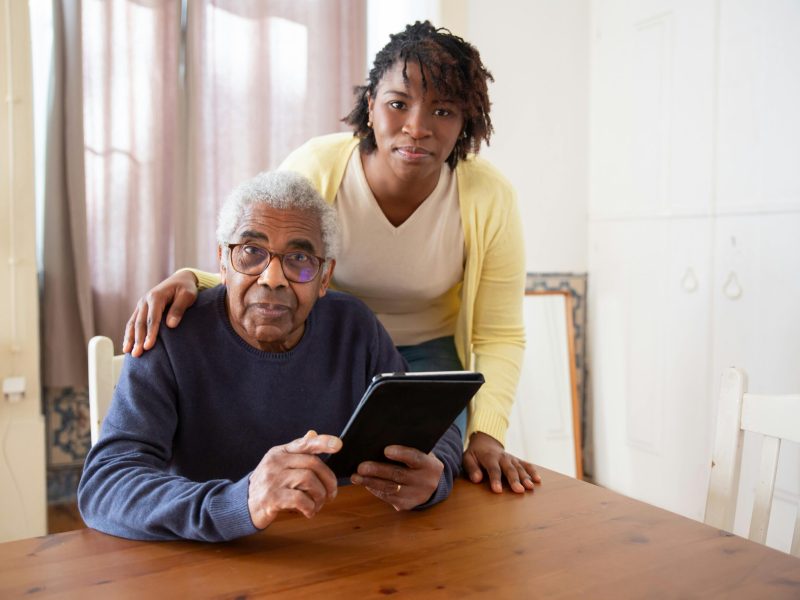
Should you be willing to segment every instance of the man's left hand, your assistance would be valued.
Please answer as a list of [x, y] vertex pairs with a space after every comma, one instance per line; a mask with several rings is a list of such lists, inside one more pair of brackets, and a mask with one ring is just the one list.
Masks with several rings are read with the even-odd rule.
[[504, 476], [513, 492], [520, 493], [534, 490], [534, 483], [541, 483], [541, 478], [532, 464], [505, 452], [503, 445], [496, 439], [483, 432], [475, 432], [470, 437], [470, 442], [463, 456], [463, 466], [466, 474], [473, 483], [480, 483], [483, 479], [483, 469], [488, 473], [491, 490], [498, 494], [503, 492], [502, 480]]
[[391, 505], [397, 510], [410, 510], [428, 501], [437, 488], [444, 469], [443, 463], [432, 453], [426, 454], [414, 448], [396, 445], [386, 447], [384, 454], [388, 458], [402, 463], [406, 466], [369, 461], [363, 462], [358, 466], [357, 473], [350, 478], [353, 484], [362, 485], [375, 496]]

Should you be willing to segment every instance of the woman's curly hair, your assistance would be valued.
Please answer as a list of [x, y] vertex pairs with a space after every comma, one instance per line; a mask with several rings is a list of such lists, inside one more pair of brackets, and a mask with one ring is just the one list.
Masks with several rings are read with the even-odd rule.
[[461, 103], [464, 119], [463, 129], [447, 162], [452, 169], [470, 153], [477, 153], [483, 140], [488, 146], [493, 129], [489, 112], [488, 81], [494, 81], [490, 72], [484, 67], [477, 49], [466, 41], [443, 28], [436, 28], [428, 21], [417, 21], [402, 32], [390, 36], [390, 42], [377, 54], [366, 85], [354, 87], [356, 102], [352, 111], [342, 120], [354, 128], [354, 135], [361, 139], [360, 148], [366, 154], [372, 153], [377, 147], [374, 133], [368, 125], [369, 117], [368, 97], [374, 98], [378, 84], [386, 73], [399, 61], [403, 61], [403, 77], [407, 81], [407, 65], [409, 60], [418, 63], [421, 72], [423, 89], [427, 91], [430, 79], [438, 92], [445, 97], [463, 99]]

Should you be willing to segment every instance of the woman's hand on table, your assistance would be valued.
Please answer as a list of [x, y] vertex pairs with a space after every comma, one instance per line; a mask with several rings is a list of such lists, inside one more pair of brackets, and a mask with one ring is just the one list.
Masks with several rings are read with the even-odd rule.
[[502, 444], [494, 438], [483, 432], [477, 432], [471, 435], [469, 444], [463, 455], [463, 467], [468, 478], [475, 483], [483, 481], [483, 470], [488, 474], [492, 491], [496, 493], [502, 493], [503, 489], [502, 482], [504, 476], [513, 492], [520, 493], [534, 490], [534, 484], [542, 481], [533, 464], [522, 460], [506, 452]]
[[166, 322], [169, 328], [173, 328], [178, 325], [186, 309], [190, 307], [197, 299], [198, 292], [197, 279], [191, 271], [182, 270], [175, 273], [152, 289], [144, 296], [140, 298], [134, 311], [126, 325], [123, 343], [123, 352], [130, 353], [135, 357], [141, 356], [143, 352], [152, 348], [155, 344], [163, 312], [166, 306], [171, 303]]
[[386, 447], [384, 454], [389, 459], [403, 463], [406, 466], [387, 463], [369, 461], [363, 462], [358, 466], [357, 473], [351, 476], [351, 482], [356, 485], [362, 485], [371, 493], [380, 499], [390, 504], [397, 510], [410, 510], [428, 501], [436, 490], [444, 470], [444, 464], [432, 453], [426, 454], [414, 448], [396, 445]]

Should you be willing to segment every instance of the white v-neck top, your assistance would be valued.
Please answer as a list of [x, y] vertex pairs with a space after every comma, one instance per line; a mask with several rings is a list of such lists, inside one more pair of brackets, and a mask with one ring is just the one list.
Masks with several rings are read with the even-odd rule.
[[391, 224], [383, 213], [367, 182], [357, 146], [351, 156], [335, 200], [341, 227], [341, 246], [334, 273], [334, 285], [339, 289], [356, 295], [370, 307], [387, 330], [396, 345], [412, 345], [436, 338], [454, 334], [456, 317], [460, 306], [460, 289], [464, 274], [465, 252], [455, 172], [444, 164], [436, 187], [408, 219], [398, 227]]

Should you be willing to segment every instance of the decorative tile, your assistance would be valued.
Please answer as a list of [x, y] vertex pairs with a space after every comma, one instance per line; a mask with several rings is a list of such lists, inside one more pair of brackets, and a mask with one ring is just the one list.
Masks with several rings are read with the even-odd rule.
[[88, 389], [80, 387], [66, 387], [62, 388], [44, 388], [47, 431], [47, 451], [48, 467], [62, 467], [67, 466], [82, 467], [86, 455], [90, 446], [90, 424], [88, 394]]
[[82, 471], [82, 467], [49, 467], [47, 471], [47, 498], [48, 504], [58, 504], [76, 502], [77, 490]]

